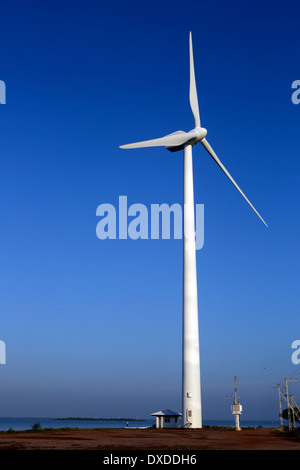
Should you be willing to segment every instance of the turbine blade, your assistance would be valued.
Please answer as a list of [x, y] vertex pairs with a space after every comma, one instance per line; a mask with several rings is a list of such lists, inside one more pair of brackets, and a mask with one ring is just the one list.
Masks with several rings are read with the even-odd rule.
[[194, 117], [195, 127], [201, 127], [199, 110], [197, 93], [195, 77], [194, 62], [193, 55], [192, 34], [190, 31], [189, 42], [190, 66], [190, 89], [189, 96], [190, 104], [192, 111]]
[[178, 131], [160, 138], [128, 144], [119, 146], [121, 147], [119, 148], [126, 149], [153, 147], [159, 146], [172, 147], [182, 145], [197, 136], [196, 132], [192, 131], [187, 133], [182, 131]]
[[257, 211], [242, 191], [235, 181], [221, 162], [210, 145], [205, 138], [201, 140], [202, 144], [207, 151], [219, 166], [234, 185], [250, 206], [258, 216], [264, 224], [268, 227], [268, 226], [264, 220]]

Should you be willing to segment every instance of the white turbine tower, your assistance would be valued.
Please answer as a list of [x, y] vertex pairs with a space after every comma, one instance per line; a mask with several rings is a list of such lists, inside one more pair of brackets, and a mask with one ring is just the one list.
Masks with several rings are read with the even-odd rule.
[[192, 41], [192, 36], [190, 31], [189, 43], [190, 63], [190, 86], [189, 99], [194, 118], [195, 128], [188, 132], [178, 131], [160, 138], [119, 146], [123, 149], [127, 149], [162, 146], [173, 152], [184, 149], [184, 228], [183, 261], [184, 270], [183, 275], [183, 347], [182, 380], [182, 413], [183, 427], [196, 429], [202, 427], [201, 397], [198, 317], [197, 281], [196, 264], [194, 204], [192, 146], [200, 142], [223, 171], [262, 221], [267, 226], [265, 222], [247, 198], [217, 156], [206, 139], [207, 130], [201, 126], [195, 78]]

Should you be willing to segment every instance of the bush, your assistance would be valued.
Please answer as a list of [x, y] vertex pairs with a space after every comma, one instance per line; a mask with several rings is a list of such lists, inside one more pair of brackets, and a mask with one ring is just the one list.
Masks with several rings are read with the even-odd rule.
[[31, 430], [35, 432], [43, 430], [42, 429], [40, 422], [36, 422], [38, 423], [33, 424]]
[[298, 441], [300, 440], [300, 428], [298, 428], [296, 429], [291, 431], [289, 434], [290, 437]]

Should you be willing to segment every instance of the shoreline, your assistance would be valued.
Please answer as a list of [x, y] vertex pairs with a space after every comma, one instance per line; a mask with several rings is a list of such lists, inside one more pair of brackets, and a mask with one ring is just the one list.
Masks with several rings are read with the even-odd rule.
[[8, 432], [3, 430], [0, 434], [0, 450], [104, 450], [131, 450], [168, 450], [247, 450], [300, 450], [300, 441], [287, 436], [277, 428], [259, 428], [251, 429], [247, 428], [237, 433], [234, 429], [224, 429], [220, 428], [195, 430], [177, 429], [129, 429], [119, 428], [109, 429], [105, 428], [91, 429], [78, 429], [64, 428], [38, 431], [18, 431]]

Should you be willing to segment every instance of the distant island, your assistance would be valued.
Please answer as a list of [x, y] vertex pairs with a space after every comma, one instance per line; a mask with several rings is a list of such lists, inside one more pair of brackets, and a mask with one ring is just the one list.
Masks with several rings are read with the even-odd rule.
[[125, 418], [91, 418], [73, 417], [69, 417], [67, 418], [56, 418], [56, 420], [69, 421], [126, 421], [143, 422], [147, 420], [143, 419]]

